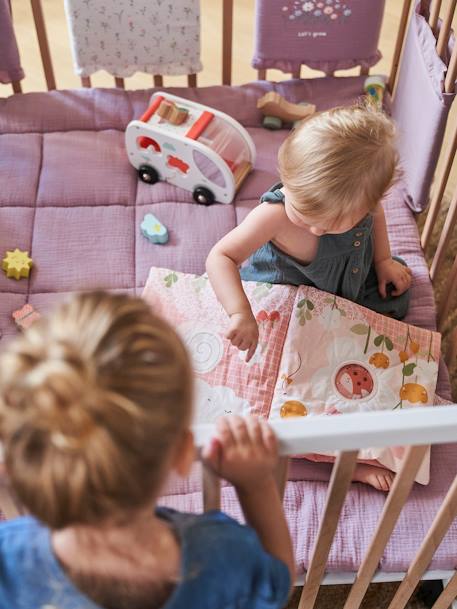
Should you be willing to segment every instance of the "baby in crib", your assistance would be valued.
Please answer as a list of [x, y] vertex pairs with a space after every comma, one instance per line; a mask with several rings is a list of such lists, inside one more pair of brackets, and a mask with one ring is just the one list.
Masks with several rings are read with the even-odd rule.
[[220, 419], [216, 435], [202, 453], [207, 465], [235, 486], [248, 526], [242, 526], [218, 510], [197, 516], [155, 506], [169, 472], [186, 477], [194, 458], [191, 423], [193, 379], [187, 351], [171, 327], [152, 313], [144, 301], [122, 295], [82, 294], [63, 306], [48, 320], [42, 320], [9, 345], [0, 359], [0, 430], [5, 452], [6, 470], [15, 493], [31, 515], [0, 523], [0, 608], [55, 607], [61, 609], [206, 609], [225, 607], [281, 609], [287, 602], [294, 570], [292, 546], [274, 476], [277, 459], [277, 440], [267, 422], [252, 418], [233, 417]]
[[[259, 335], [257, 323], [242, 287], [241, 280], [298, 285], [309, 285], [346, 298], [383, 314], [402, 319], [408, 310], [411, 272], [404, 261], [391, 255], [384, 213], [381, 200], [395, 180], [398, 160], [393, 123], [386, 115], [369, 107], [354, 106], [337, 108], [314, 115], [291, 132], [280, 148], [278, 158], [281, 181], [262, 196], [261, 202], [242, 223], [220, 240], [210, 252], [206, 265], [209, 278], [219, 300], [230, 318], [227, 336], [235, 347], [247, 352], [246, 361], [250, 360], [256, 349]], [[361, 466], [358, 471], [363, 481], [387, 491], [393, 478], [390, 472], [377, 468], [373, 479], [370, 466]], [[248, 259], [248, 263], [240, 271], [239, 266]]]

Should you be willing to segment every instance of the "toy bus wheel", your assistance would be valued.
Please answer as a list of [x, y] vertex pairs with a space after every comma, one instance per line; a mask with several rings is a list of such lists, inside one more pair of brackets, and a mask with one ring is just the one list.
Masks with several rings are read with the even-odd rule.
[[193, 198], [196, 203], [203, 205], [208, 206], [214, 203], [215, 197], [211, 190], [204, 187], [196, 187], [193, 192]]
[[144, 182], [148, 184], [154, 184], [160, 180], [160, 176], [156, 169], [148, 165], [141, 165], [138, 170], [138, 174], [140, 179]]

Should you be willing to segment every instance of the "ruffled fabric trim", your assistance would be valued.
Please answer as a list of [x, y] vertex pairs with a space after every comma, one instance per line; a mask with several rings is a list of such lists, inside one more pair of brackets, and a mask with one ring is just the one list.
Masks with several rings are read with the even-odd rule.
[[337, 70], [350, 69], [357, 66], [365, 68], [369, 68], [373, 66], [381, 59], [382, 55], [379, 49], [375, 54], [367, 58], [341, 59], [331, 61], [309, 60], [296, 60], [272, 58], [262, 58], [255, 56], [252, 61], [252, 67], [256, 69], [277, 69], [285, 73], [291, 73], [299, 69], [301, 65], [305, 65], [309, 68], [322, 71], [327, 75]]
[[78, 76], [83, 77], [88, 77], [100, 70], [104, 70], [116, 77], [126, 78], [132, 76], [138, 72], [154, 75], [168, 75], [172, 76], [192, 74], [202, 72], [203, 66], [200, 61], [193, 64], [184, 66], [181, 64], [150, 64], [142, 66], [136, 65], [127, 65], [122, 68], [117, 64], [103, 63], [85, 64], [83, 68], [75, 66], [75, 71]]

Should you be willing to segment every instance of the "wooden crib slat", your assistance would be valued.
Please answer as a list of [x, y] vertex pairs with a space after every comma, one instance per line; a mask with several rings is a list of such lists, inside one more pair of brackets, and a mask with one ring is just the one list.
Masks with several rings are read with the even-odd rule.
[[276, 481], [278, 486], [279, 492], [281, 499], [283, 499], [287, 482], [288, 476], [289, 464], [290, 460], [289, 457], [280, 457], [276, 471]]
[[189, 74], [187, 78], [188, 82], [188, 86], [193, 88], [197, 87], [197, 74]]
[[449, 345], [445, 356], [445, 360], [446, 366], [450, 369], [454, 364], [457, 357], [457, 327], [451, 334], [449, 341]]
[[438, 329], [441, 331], [447, 318], [457, 293], [457, 255], [456, 257], [453, 266], [449, 274], [445, 288], [440, 302], [438, 307], [437, 322]]
[[388, 608], [389, 609], [403, 609], [412, 595], [421, 578], [431, 561], [436, 550], [442, 541], [450, 526], [457, 515], [457, 476], [456, 476], [431, 526], [406, 574]]
[[210, 510], [220, 510], [221, 506], [221, 501], [220, 478], [209, 469], [202, 464], [202, 476], [203, 498], [204, 511], [206, 512]]
[[89, 77], [81, 77], [81, 82], [83, 87], [86, 88], [91, 88], [91, 78]]
[[293, 71], [291, 75], [292, 75], [292, 78], [296, 79], [300, 79], [301, 77], [301, 67]]
[[17, 94], [22, 93], [22, 89], [21, 82], [19, 81], [12, 81], [12, 88], [14, 93]]
[[453, 230], [457, 221], [457, 189], [452, 198], [445, 220], [438, 243], [435, 254], [432, 261], [430, 269], [430, 276], [433, 282], [438, 275], [442, 265]]
[[39, 45], [43, 67], [48, 90], [56, 89], [56, 85], [52, 61], [50, 53], [44, 18], [42, 9], [41, 0], [31, 0], [31, 4]]
[[437, 52], [440, 57], [444, 60], [446, 55], [446, 51], [448, 44], [452, 21], [457, 3], [457, 0], [450, 0], [442, 22], [441, 27], [438, 38], [437, 47]]
[[457, 45], [454, 45], [448, 67], [445, 80], [445, 93], [453, 93], [455, 90], [455, 82], [457, 78]]
[[222, 85], [231, 85], [232, 69], [232, 52], [233, 30], [233, 0], [223, 0], [223, 25], [222, 40], [223, 44], [222, 61]]
[[[457, 124], [454, 130], [452, 141], [446, 152], [445, 159], [439, 174], [434, 181], [435, 185], [432, 198], [429, 207], [421, 236], [421, 246], [425, 252], [429, 244], [433, 230], [441, 208], [442, 201], [453, 163], [457, 150]], [[454, 50], [457, 50], [457, 45], [455, 45]]]
[[154, 75], [153, 77], [154, 87], [162, 87], [163, 85], [163, 76], [161, 75]]
[[116, 77], [115, 77], [115, 84], [116, 88], [126, 89], [125, 88], [125, 83], [124, 78]]
[[361, 66], [360, 69], [360, 75], [363, 76], [368, 76], [369, 74], [369, 67], [367, 66]]
[[393, 95], [402, 50], [404, 42], [410, 9], [412, 0], [403, 0], [403, 6], [397, 38], [392, 63], [391, 71], [388, 83], [388, 89]]
[[432, 0], [430, 11], [429, 24], [435, 36], [437, 35], [437, 28], [442, 1], [443, 0]]
[[267, 80], [267, 70], [265, 69], [262, 69], [258, 70], [258, 80]]
[[449, 581], [445, 588], [434, 604], [432, 609], [447, 609], [455, 599], [457, 595], [457, 573], [455, 573], [453, 577]]
[[362, 601], [374, 574], [403, 507], [410, 493], [416, 475], [429, 447], [425, 446], [408, 447], [408, 449], [401, 470], [396, 476], [391, 490], [386, 501], [374, 535], [357, 574], [356, 578], [343, 609], [358, 609]]
[[358, 451], [349, 451], [339, 453], [332, 471], [324, 512], [314, 546], [310, 563], [299, 604], [297, 609], [312, 609], [314, 605], [324, 573], [329, 553], [337, 527], [339, 518], [353, 475], [357, 459]]

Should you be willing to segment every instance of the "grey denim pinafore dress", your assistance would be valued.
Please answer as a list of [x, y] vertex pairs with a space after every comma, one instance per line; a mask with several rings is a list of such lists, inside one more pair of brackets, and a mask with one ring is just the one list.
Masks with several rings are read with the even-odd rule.
[[[368, 215], [352, 229], [342, 234], [324, 234], [319, 239], [317, 254], [309, 264], [304, 264], [281, 250], [271, 242], [267, 242], [256, 251], [241, 269], [240, 273], [243, 280], [277, 284], [308, 285], [342, 297], [378, 312], [401, 320], [407, 313], [410, 296], [409, 290], [399, 296], [392, 296], [393, 284], [387, 285], [387, 296], [384, 300], [379, 294], [377, 277], [373, 262], [374, 249], [372, 232], [373, 228], [373, 217]], [[278, 183], [261, 197], [261, 202], [276, 204], [284, 204], [284, 195], [281, 191], [282, 184]], [[402, 258], [394, 257], [398, 261], [406, 266]]]

